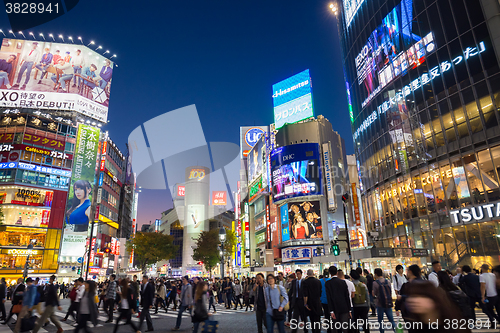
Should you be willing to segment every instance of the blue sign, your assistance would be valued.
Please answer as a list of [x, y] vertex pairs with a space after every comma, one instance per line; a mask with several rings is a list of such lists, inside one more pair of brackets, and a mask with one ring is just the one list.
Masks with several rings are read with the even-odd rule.
[[321, 170], [319, 166], [319, 145], [316, 143], [301, 143], [277, 148], [273, 150], [271, 154], [272, 186], [273, 199], [275, 202], [284, 199], [302, 196], [321, 195], [323, 191], [322, 182]]
[[289, 227], [289, 220], [288, 207], [288, 203], [280, 207], [281, 222], [282, 238], [282, 242], [284, 242], [290, 240]]
[[241, 243], [238, 243], [237, 246], [237, 266], [240, 266], [241, 268]]
[[83, 257], [79, 257], [77, 260], [77, 262], [81, 264], [82, 262], [83, 264]]
[[16, 168], [17, 166], [17, 162], [11, 162], [9, 163], [0, 163], [0, 169], [7, 169]]
[[[19, 162], [18, 164], [18, 168], [21, 169], [40, 172], [52, 174], [61, 176], [70, 177], [71, 177], [71, 171], [66, 170], [56, 169], [48, 167], [30, 164], [30, 163]], [[12, 167], [9, 166], [9, 168], [13, 168], [16, 166]], [[9, 165], [11, 164], [13, 163], [9, 163]]]
[[103, 183], [103, 174], [101, 171], [99, 178], [99, 187], [102, 187]]
[[304, 71], [273, 85], [273, 103], [274, 107], [278, 106], [282, 104], [286, 103], [303, 96], [312, 93], [312, 88], [310, 76], [309, 69]]
[[262, 136], [264, 134], [264, 130], [261, 130], [263, 129], [256, 127], [252, 127], [254, 128], [250, 128], [245, 134], [245, 141], [248, 146], [253, 147], [258, 141]]

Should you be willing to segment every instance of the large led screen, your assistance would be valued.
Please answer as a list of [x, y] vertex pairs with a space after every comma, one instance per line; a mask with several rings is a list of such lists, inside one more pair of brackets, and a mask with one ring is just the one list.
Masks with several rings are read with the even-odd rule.
[[[257, 142], [254, 146], [250, 151], [247, 157], [248, 169], [248, 180], [249, 184], [253, 183], [258, 177], [262, 175], [266, 175], [265, 169], [265, 165], [266, 147], [265, 135], [263, 135]], [[263, 181], [263, 187], [267, 186], [267, 181]]]
[[274, 108], [275, 128], [277, 129], [281, 128], [286, 123], [294, 123], [313, 116], [312, 99], [312, 87], [309, 70], [306, 70], [273, 85], [273, 102]]
[[113, 72], [113, 63], [102, 55], [90, 49], [83, 45], [13, 39], [4, 38], [0, 51], [0, 78], [0, 91], [3, 97], [0, 101], [0, 107], [12, 107], [75, 111], [102, 122], [106, 122], [107, 118], [110, 92]]
[[292, 239], [322, 239], [323, 237], [321, 219], [320, 205], [319, 201], [305, 201], [299, 202], [289, 203], [288, 218], [290, 229], [289, 233]]
[[366, 43], [361, 49], [355, 60], [358, 84], [363, 86], [364, 93], [362, 106], [365, 106], [378, 92], [395, 78], [406, 73], [410, 69], [417, 67], [424, 62], [427, 54], [435, 50], [434, 38], [432, 33], [422, 36], [417, 35], [417, 28], [413, 26], [412, 0], [404, 0], [395, 7], [383, 18], [381, 23], [370, 35]]
[[88, 228], [91, 211], [92, 197], [92, 191], [95, 184], [95, 171], [100, 133], [99, 129], [88, 125], [80, 124], [78, 128], [74, 158], [73, 163], [73, 174], [71, 180], [71, 186], [68, 192], [67, 208], [64, 220], [64, 230], [62, 243], [61, 256], [81, 257], [85, 251], [86, 241], [88, 233]]
[[274, 202], [295, 197], [313, 195], [322, 195], [322, 189], [321, 172], [319, 164], [319, 145], [316, 143], [302, 143], [278, 148], [273, 150], [271, 154], [272, 188], [273, 198]]

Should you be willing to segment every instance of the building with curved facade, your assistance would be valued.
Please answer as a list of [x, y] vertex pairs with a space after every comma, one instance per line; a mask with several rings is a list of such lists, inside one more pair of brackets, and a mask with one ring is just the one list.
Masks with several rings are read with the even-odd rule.
[[475, 268], [484, 263], [499, 265], [500, 228], [500, 190], [499, 186], [500, 166], [500, 67], [500, 2], [485, 0], [344, 0], [340, 5], [339, 28], [346, 84], [365, 221], [370, 235], [378, 235], [372, 242], [379, 248], [394, 248], [395, 258], [386, 260], [386, 269], [393, 269], [396, 262], [428, 264], [433, 260], [441, 260], [443, 267], [453, 268], [459, 265], [468, 264]]

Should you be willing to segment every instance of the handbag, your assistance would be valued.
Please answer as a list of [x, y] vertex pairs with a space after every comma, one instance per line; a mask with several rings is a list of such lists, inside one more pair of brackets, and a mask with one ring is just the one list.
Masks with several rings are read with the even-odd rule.
[[18, 314], [20, 313], [22, 308], [22, 304], [15, 304], [17, 305], [13, 305], [12, 309], [12, 313], [14, 314]]
[[[285, 318], [285, 313], [284, 309], [281, 311], [278, 310], [280, 309], [274, 309], [272, 302], [272, 299], [270, 293], [270, 289], [268, 289], [269, 299], [269, 300], [271, 304], [271, 308], [273, 308], [273, 312], [272, 317], [273, 320], [279, 322], [284, 320]], [[277, 287], [280, 292], [280, 300], [281, 298], [281, 288], [280, 290], [278, 285]]]
[[203, 323], [201, 324], [203, 325], [202, 328], [201, 333], [216, 333], [218, 328], [218, 321], [208, 320], [207, 320]]

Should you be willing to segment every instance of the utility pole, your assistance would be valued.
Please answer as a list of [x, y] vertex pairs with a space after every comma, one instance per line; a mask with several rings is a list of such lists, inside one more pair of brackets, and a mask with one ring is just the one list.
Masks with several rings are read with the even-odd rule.
[[343, 211], [345, 224], [346, 236], [347, 248], [347, 252], [349, 257], [349, 261], [350, 269], [352, 269], [352, 258], [350, 244], [349, 233], [349, 229], [348, 225], [347, 218], [346, 206], [349, 201], [349, 195], [347, 192], [342, 196], [343, 206]]

